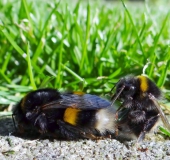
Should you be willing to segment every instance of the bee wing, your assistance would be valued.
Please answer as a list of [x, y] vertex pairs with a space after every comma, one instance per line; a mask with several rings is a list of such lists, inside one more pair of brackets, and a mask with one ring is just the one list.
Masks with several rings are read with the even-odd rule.
[[68, 108], [68, 107], [81, 109], [85, 110], [90, 109], [94, 110], [108, 107], [110, 106], [110, 102], [95, 95], [86, 94], [82, 95], [70, 94], [65, 94], [61, 95], [62, 98], [58, 100], [54, 101], [53, 101], [41, 107], [45, 110], [46, 109], [55, 109]]
[[151, 94], [149, 94], [149, 98], [152, 100], [156, 107], [159, 112], [161, 118], [163, 123], [164, 123], [165, 127], [170, 131], [170, 126], [169, 122], [161, 108], [161, 107], [156, 98]]

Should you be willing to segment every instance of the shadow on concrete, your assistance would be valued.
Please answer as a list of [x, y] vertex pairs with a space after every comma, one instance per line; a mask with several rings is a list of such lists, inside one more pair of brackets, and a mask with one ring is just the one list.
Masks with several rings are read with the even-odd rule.
[[1, 117], [0, 118], [0, 136], [7, 136], [14, 132], [15, 132], [15, 128], [12, 120], [12, 117], [3, 116]]

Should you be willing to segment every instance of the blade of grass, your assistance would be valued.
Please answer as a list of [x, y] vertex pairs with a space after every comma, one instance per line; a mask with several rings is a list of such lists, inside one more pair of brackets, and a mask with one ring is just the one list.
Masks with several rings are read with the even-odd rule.
[[25, 53], [17, 44], [12, 38], [8, 32], [7, 33], [6, 29], [5, 29], [1, 30], [1, 31], [12, 45], [17, 52], [23, 57], [24, 52]]
[[158, 43], [158, 41], [160, 37], [165, 26], [167, 21], [169, 18], [169, 13], [168, 13], [165, 18], [162, 25], [160, 32], [159, 31], [158, 36], [157, 34], [154, 40], [154, 45], [151, 50], [150, 54], [153, 55], [151, 59], [151, 63], [152, 61], [151, 66], [151, 67], [149, 71], [149, 77], [152, 77], [153, 72], [154, 74], [154, 70], [156, 59], [156, 54], [154, 54], [156, 48]]
[[170, 137], [170, 132], [165, 129], [166, 128], [160, 127], [159, 126], [160, 131], [164, 134]]
[[2, 67], [1, 71], [4, 73], [6, 70], [7, 66], [9, 63], [11, 56], [12, 53], [7, 53], [5, 59], [5, 60]]
[[31, 29], [30, 29], [32, 33], [33, 27], [33, 25], [32, 20], [30, 16], [29, 6], [28, 5], [26, 0], [22, 0], [23, 5], [26, 13], [27, 17], [28, 18]]
[[[3, 31], [2, 29], [2, 32], [8, 40], [12, 45], [16, 51], [20, 54], [23, 59], [27, 61], [27, 59], [23, 56], [25, 53], [13, 39], [8, 32], [4, 29]], [[55, 76], [56, 75], [48, 65], [45, 66], [47, 67], [45, 67], [48, 72], [52, 74], [51, 75]], [[39, 73], [40, 69], [36, 64], [32, 62], [32, 65], [36, 72]], [[6, 77], [3, 73], [1, 73], [6, 80], [8, 81]]]
[[[80, 67], [80, 71], [86, 66], [88, 66], [88, 62], [87, 51], [87, 47], [88, 43], [87, 45], [89, 35], [90, 33], [90, 5], [88, 2], [87, 9], [87, 13], [86, 28], [86, 34], [84, 43], [83, 48], [82, 59], [81, 60]], [[85, 66], [84, 63], [87, 63]]]
[[8, 75], [7, 77], [2, 70], [0, 70], [0, 74], [7, 83], [12, 83], [9, 77], [8, 79]]
[[24, 86], [13, 84], [6, 84], [5, 86], [8, 88], [21, 92], [27, 92], [33, 89], [31, 88], [33, 87], [28, 86]]
[[[157, 85], [160, 87], [162, 87], [164, 85], [168, 72], [168, 70], [170, 66], [170, 57], [169, 55], [168, 63], [167, 61], [166, 65], [163, 70], [158, 81]], [[170, 53], [168, 54], [170, 55]]]
[[12, 112], [8, 111], [10, 112], [0, 112], [0, 117], [5, 116], [12, 116]]
[[80, 2], [79, 0], [75, 7], [73, 13], [77, 14], [75, 15], [78, 16], [78, 12], [80, 7]]
[[60, 45], [59, 53], [58, 66], [58, 72], [56, 73], [58, 73], [56, 77], [55, 83], [55, 87], [60, 88], [62, 84], [61, 76], [62, 74], [61, 75], [62, 66], [59, 64], [62, 64], [62, 56], [63, 52], [62, 54], [63, 48], [63, 39]]
[[87, 83], [87, 82], [73, 71], [63, 64], [61, 64], [63, 68], [71, 74], [79, 80], [82, 81], [84, 81], [86, 85]]
[[133, 28], [137, 38], [140, 48], [144, 57], [145, 57], [145, 55], [142, 44], [141, 42], [136, 28], [131, 15], [126, 6], [123, 0], [120, 1], [122, 2], [124, 9], [125, 7], [125, 10], [128, 16]]
[[[7, 105], [11, 103], [15, 103], [16, 101], [15, 102], [9, 99], [5, 98], [1, 96], [0, 97], [0, 104], [2, 104]], [[15, 97], [15, 99], [16, 99], [16, 98]]]
[[38, 88], [42, 88], [46, 87], [47, 84], [54, 79], [56, 78], [53, 76], [49, 77], [46, 77]]
[[32, 64], [34, 68], [38, 74], [39, 76], [41, 74], [44, 79], [46, 76], [45, 74], [44, 76], [43, 70], [44, 72], [44, 67], [46, 71], [51, 74], [51, 75], [56, 77], [56, 74], [54, 70], [49, 66], [47, 61], [45, 61], [47, 60], [42, 58], [44, 57], [39, 57], [38, 60], [38, 62], [42, 65], [40, 69], [36, 64], [32, 62]]
[[40, 39], [39, 43], [38, 44], [37, 48], [34, 54], [32, 59], [32, 63], [36, 63], [37, 60], [39, 56], [42, 51], [42, 49], [44, 46], [43, 39], [46, 29], [51, 18], [51, 17], [56, 10], [60, 2], [58, 2], [56, 6], [55, 4], [55, 6], [48, 16], [46, 20], [43, 28], [41, 32]]
[[34, 78], [32, 70], [31, 59], [30, 60], [29, 47], [30, 49], [29, 45], [29, 41], [27, 44], [27, 56], [28, 70], [30, 79], [31, 85], [35, 91], [37, 88], [35, 84]]

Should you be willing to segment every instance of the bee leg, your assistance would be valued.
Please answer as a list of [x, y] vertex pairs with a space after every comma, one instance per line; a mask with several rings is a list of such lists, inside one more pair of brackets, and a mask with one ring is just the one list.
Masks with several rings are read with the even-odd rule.
[[82, 136], [88, 139], [97, 140], [100, 138], [98, 137], [97, 137], [94, 135], [90, 133], [86, 132], [82, 132], [82, 134], [81, 132]]
[[42, 135], [43, 134], [47, 132], [47, 121], [46, 117], [44, 113], [40, 114], [35, 120], [34, 125], [38, 125], [39, 129], [39, 131]]
[[63, 121], [62, 120], [58, 120], [57, 123], [59, 125], [59, 129], [61, 133], [62, 137], [63, 135], [65, 139], [66, 138], [72, 140], [80, 138], [80, 133], [83, 132], [79, 130], [77, 126], [74, 126]]
[[105, 138], [110, 138], [111, 136], [112, 135], [102, 136], [97, 135], [99, 136], [97, 136], [93, 134], [89, 131], [87, 131], [80, 134], [83, 134], [83, 137], [89, 139], [99, 141], [97, 140], [101, 140]]
[[38, 127], [40, 133], [46, 133], [47, 131], [47, 121], [45, 113], [40, 112], [42, 113], [34, 112], [28, 112], [26, 113], [26, 117], [34, 126]]
[[[133, 105], [132, 100], [134, 99], [132, 97], [128, 97], [128, 99], [124, 101], [121, 105], [117, 110], [116, 113], [116, 117], [118, 115], [119, 111], [123, 109], [124, 108], [131, 108]], [[117, 119], [118, 121], [118, 118]]]
[[141, 140], [142, 142], [145, 137], [146, 131], [142, 131], [139, 136], [137, 140], [137, 143], [141, 142]]
[[138, 138], [137, 142], [141, 142], [145, 137], [146, 132], [149, 132], [155, 124], [157, 121], [160, 115], [159, 114], [150, 118], [146, 121], [144, 126], [143, 129], [143, 130], [140, 134]]
[[96, 137], [92, 134], [91, 134], [89, 130], [89, 133], [84, 131], [79, 127], [78, 126], [74, 126], [65, 122], [61, 120], [58, 120], [57, 123], [59, 126], [61, 134], [66, 138], [69, 139], [73, 140], [81, 138], [85, 138], [89, 139], [88, 138], [92, 139], [96, 139]]
[[151, 94], [149, 94], [149, 97], [155, 105], [155, 106], [157, 109], [159, 113], [163, 123], [164, 123], [165, 127], [170, 131], [170, 124], [164, 113], [161, 108], [161, 106], [158, 102], [156, 98]]

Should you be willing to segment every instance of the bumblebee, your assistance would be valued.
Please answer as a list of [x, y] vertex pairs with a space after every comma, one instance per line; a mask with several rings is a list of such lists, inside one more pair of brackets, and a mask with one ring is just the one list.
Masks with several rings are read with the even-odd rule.
[[25, 134], [31, 131], [38, 134], [43, 135], [49, 135], [53, 138], [75, 140], [80, 138], [89, 139], [95, 139], [107, 137], [115, 134], [115, 123], [114, 116], [116, 112], [116, 109], [110, 107], [112, 103], [95, 95], [85, 94], [81, 92], [61, 93], [55, 89], [45, 88], [47, 89], [40, 89], [33, 91], [29, 93], [14, 107], [13, 112], [14, 119], [17, 124], [16, 128], [20, 134]]
[[169, 130], [170, 130], [170, 126], [168, 121], [165, 116], [158, 102], [158, 100], [162, 97], [160, 89], [156, 86], [156, 84], [147, 77], [142, 75], [143, 76], [136, 76], [138, 77], [131, 76], [125, 77], [119, 80], [115, 87], [116, 87], [116, 89], [115, 93], [112, 97], [112, 105], [116, 100], [120, 100], [121, 104], [117, 111], [117, 125], [119, 133], [118, 137], [119, 136], [126, 136], [126, 138], [131, 139], [135, 138], [136, 137], [138, 138], [138, 142], [142, 141], [145, 137], [145, 134], [151, 130], [158, 120], [160, 116], [161, 117], [164, 123]]

